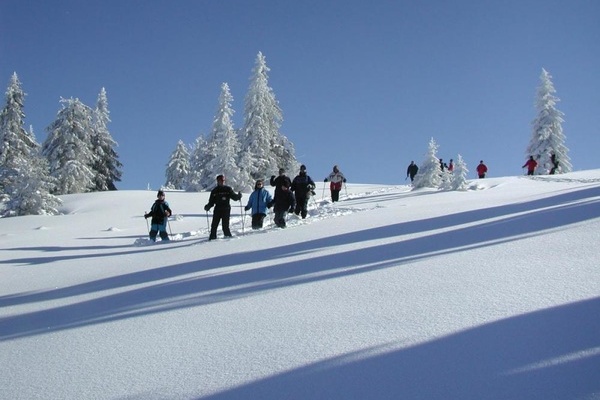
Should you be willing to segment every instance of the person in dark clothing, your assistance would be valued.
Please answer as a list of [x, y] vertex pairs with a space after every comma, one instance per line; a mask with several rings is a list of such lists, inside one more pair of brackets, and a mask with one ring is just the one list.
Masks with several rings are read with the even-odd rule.
[[231, 209], [230, 200], [239, 201], [243, 198], [241, 192], [235, 193], [231, 187], [225, 185], [225, 177], [222, 175], [217, 175], [217, 185], [211, 192], [209, 196], [209, 202], [204, 206], [205, 211], [209, 211], [215, 205], [211, 227], [211, 230], [209, 240], [213, 240], [217, 238], [216, 234], [219, 223], [221, 222], [223, 233], [225, 237], [232, 237], [232, 236], [229, 226], [230, 215]]
[[169, 206], [169, 205], [165, 200], [165, 193], [160, 189], [157, 194], [157, 200], [153, 204], [149, 213], [144, 214], [145, 219], [151, 217], [151, 228], [149, 234], [150, 240], [155, 241], [158, 233], [160, 234], [161, 240], [168, 241], [169, 239], [166, 229], [168, 221], [168, 217], [172, 215], [172, 211]]
[[294, 196], [289, 188], [291, 186], [285, 181], [280, 188], [281, 190], [277, 193], [276, 193], [274, 198], [271, 202], [271, 206], [273, 206], [274, 214], [274, 222], [278, 227], [282, 228], [286, 228], [286, 215], [289, 210], [290, 213], [294, 212], [295, 207], [296, 203]]
[[294, 213], [297, 215], [301, 215], [302, 219], [305, 219], [307, 215], [307, 210], [309, 197], [314, 194], [315, 184], [309, 175], [307, 175], [306, 167], [302, 165], [299, 173], [292, 182], [291, 189], [294, 193], [296, 203]]
[[557, 169], [558, 169], [559, 163], [557, 159], [555, 154], [554, 153], [551, 155], [551, 159], [552, 167], [549, 173], [550, 174], [552, 175], [556, 173]]
[[263, 226], [263, 222], [267, 212], [267, 208], [271, 207], [272, 198], [270, 194], [263, 186], [263, 180], [257, 180], [255, 184], [255, 189], [251, 194], [245, 209], [246, 211], [251, 210], [252, 220], [252, 229], [261, 229]]
[[447, 167], [447, 164], [442, 161], [444, 160], [440, 158], [439, 160], [440, 164], [440, 168], [443, 173]]
[[418, 167], [414, 162], [415, 161], [411, 161], [411, 162], [407, 169], [407, 179], [409, 176], [411, 180], [411, 184], [414, 180], [414, 176], [415, 177], [417, 173], [419, 168]]
[[281, 191], [281, 186], [282, 188], [283, 184], [287, 184], [288, 189], [291, 185], [291, 179], [287, 176], [285, 174], [285, 170], [284, 168], [280, 168], [279, 170], [279, 174], [276, 178], [273, 174], [270, 179], [270, 185], [275, 187], [274, 197], [275, 196], [276, 197], [278, 193], [282, 192]]

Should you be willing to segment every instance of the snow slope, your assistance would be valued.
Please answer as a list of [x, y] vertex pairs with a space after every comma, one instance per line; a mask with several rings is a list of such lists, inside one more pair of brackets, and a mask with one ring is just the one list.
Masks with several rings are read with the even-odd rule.
[[232, 229], [237, 238], [207, 242], [206, 193], [166, 193], [174, 214], [169, 227], [177, 240], [167, 244], [142, 245], [148, 228], [142, 216], [156, 198], [153, 191], [124, 191], [62, 196], [64, 215], [0, 218], [0, 399], [600, 399], [600, 169], [555, 176], [498, 178], [473, 181], [467, 192], [411, 191], [409, 187], [349, 184], [336, 205], [327, 202], [328, 192], [319, 186], [307, 220], [289, 217], [289, 228], [249, 231], [250, 218], [241, 216], [239, 203], [233, 204]]

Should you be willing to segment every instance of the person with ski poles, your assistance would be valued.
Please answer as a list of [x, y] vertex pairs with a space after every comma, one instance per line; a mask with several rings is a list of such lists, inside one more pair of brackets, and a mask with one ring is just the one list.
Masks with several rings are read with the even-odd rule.
[[229, 226], [231, 207], [230, 200], [241, 201], [242, 197], [241, 192], [235, 193], [230, 186], [225, 185], [225, 179], [224, 175], [218, 175], [216, 179], [217, 181], [217, 186], [210, 192], [209, 201], [203, 208], [208, 212], [215, 205], [210, 233], [209, 240], [213, 240], [217, 238], [217, 228], [221, 222], [223, 233], [225, 237], [232, 237], [232, 236]]
[[285, 170], [284, 168], [280, 168], [278, 172], [279, 176], [272, 175], [270, 179], [270, 185], [275, 187], [275, 190], [274, 195], [277, 196], [277, 194], [281, 192], [281, 189], [284, 184], [287, 184], [288, 189], [291, 185], [291, 179], [287, 176], [285, 174]]
[[295, 199], [296, 203], [294, 211], [295, 215], [301, 215], [302, 219], [306, 219], [307, 213], [308, 201], [311, 195], [314, 195], [315, 183], [307, 173], [305, 165], [301, 165], [299, 174], [293, 179], [291, 186], [291, 191], [293, 191], [295, 195]]
[[523, 168], [527, 167], [527, 175], [534, 175], [534, 172], [537, 166], [537, 162], [535, 161], [533, 156], [530, 156], [529, 160], [527, 160], [527, 162], [521, 167]]
[[342, 188], [342, 184], [346, 182], [346, 179], [343, 174], [339, 169], [337, 165], [333, 165], [333, 170], [328, 177], [324, 179], [324, 182], [330, 182], [330, 189], [332, 201], [333, 202], [339, 201], [339, 194]]
[[251, 210], [252, 222], [252, 229], [262, 229], [264, 218], [266, 217], [267, 209], [271, 207], [272, 198], [269, 192], [264, 187], [263, 180], [256, 180], [255, 187], [249, 198], [248, 202], [245, 208], [246, 211]]
[[151, 241], [155, 242], [158, 233], [163, 241], [170, 241], [167, 230], [168, 217], [172, 216], [172, 211], [169, 206], [168, 202], [165, 201], [165, 195], [164, 191], [160, 190], [157, 193], [157, 200], [153, 203], [149, 212], [143, 215], [145, 219], [151, 218], [151, 225], [149, 235]]
[[296, 203], [295, 198], [290, 189], [289, 190], [290, 186], [287, 182], [283, 182], [280, 188], [281, 190], [275, 193], [274, 199], [271, 201], [270, 205], [273, 206], [274, 214], [274, 221], [275, 225], [281, 228], [286, 228], [286, 215], [289, 210], [290, 213], [294, 212], [295, 207]]
[[406, 177], [408, 178], [410, 175], [411, 183], [414, 181], [414, 177], [415, 177], [417, 173], [419, 168], [418, 167], [414, 162], [415, 161], [411, 161], [411, 162], [407, 168], [407, 173]]

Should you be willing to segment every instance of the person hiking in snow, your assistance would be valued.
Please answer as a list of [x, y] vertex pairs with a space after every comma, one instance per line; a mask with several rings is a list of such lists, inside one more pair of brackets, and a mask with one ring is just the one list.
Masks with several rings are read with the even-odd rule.
[[289, 210], [290, 213], [294, 212], [295, 207], [296, 203], [295, 198], [290, 189], [289, 190], [290, 186], [287, 182], [283, 182], [282, 186], [280, 187], [280, 191], [275, 193], [274, 199], [271, 201], [270, 205], [273, 206], [274, 214], [274, 222], [278, 227], [282, 228], [286, 228], [286, 215]]
[[454, 170], [454, 166], [453, 159], [450, 159], [448, 166], [448, 172], [452, 172]]
[[169, 237], [166, 229], [168, 221], [168, 217], [172, 215], [172, 211], [169, 206], [168, 202], [165, 201], [165, 193], [160, 189], [157, 194], [157, 200], [152, 205], [149, 213], [144, 214], [145, 219], [151, 217], [151, 228], [149, 232], [150, 240], [155, 241], [158, 232], [162, 241], [168, 241]]
[[296, 204], [294, 212], [297, 215], [301, 215], [302, 219], [305, 219], [307, 215], [307, 209], [309, 197], [315, 194], [313, 191], [316, 187], [314, 182], [307, 173], [305, 165], [301, 165], [299, 174], [292, 180], [291, 189], [294, 192]]
[[263, 226], [263, 222], [267, 212], [267, 208], [271, 207], [272, 198], [270, 194], [263, 186], [263, 180], [257, 180], [255, 184], [254, 190], [251, 194], [245, 209], [246, 211], [251, 210], [252, 220], [252, 229], [261, 229]]
[[533, 156], [530, 156], [529, 160], [527, 160], [527, 162], [521, 167], [523, 168], [527, 167], [527, 175], [534, 175], [535, 168], [537, 167], [537, 162], [535, 161]]
[[281, 193], [281, 188], [283, 184], [287, 184], [288, 189], [291, 185], [291, 179], [287, 176], [285, 174], [285, 170], [284, 168], [280, 168], [278, 172], [279, 174], [278, 176], [272, 175], [270, 179], [270, 185], [275, 187], [275, 193], [274, 191], [275, 198], [280, 191]]
[[478, 176], [481, 179], [485, 178], [485, 174], [487, 173], [488, 169], [486, 165], [484, 164], [483, 160], [480, 160], [480, 162], [476, 169]]
[[407, 179], [410, 175], [411, 183], [414, 181], [414, 177], [415, 177], [417, 173], [419, 168], [418, 167], [414, 162], [415, 161], [411, 161], [411, 162], [407, 169]]
[[235, 193], [231, 187], [225, 185], [225, 179], [224, 175], [218, 175], [216, 179], [217, 181], [217, 186], [210, 192], [209, 201], [204, 208], [207, 212], [215, 205], [211, 227], [211, 230], [209, 240], [213, 240], [217, 238], [216, 234], [219, 223], [221, 222], [223, 233], [225, 237], [232, 237], [232, 236], [229, 226], [231, 207], [230, 200], [239, 201], [243, 198], [241, 192]]
[[447, 164], [442, 161], [444, 160], [440, 158], [439, 160], [440, 164], [440, 168], [443, 173], [446, 168], [447, 168]]
[[339, 201], [339, 194], [342, 188], [342, 184], [346, 182], [346, 179], [341, 171], [339, 170], [337, 165], [333, 165], [333, 170], [328, 177], [324, 179], [324, 182], [330, 182], [330, 187], [332, 202]]
[[554, 152], [551, 156], [551, 159], [552, 167], [549, 173], [551, 175], [555, 174], [558, 168], [559, 164], [559, 163]]

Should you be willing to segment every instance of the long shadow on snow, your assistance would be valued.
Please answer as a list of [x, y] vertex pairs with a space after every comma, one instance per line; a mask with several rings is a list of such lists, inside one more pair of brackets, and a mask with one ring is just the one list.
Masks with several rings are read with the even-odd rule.
[[250, 383], [213, 395], [196, 398], [204, 400], [265, 399], [284, 398], [289, 400], [300, 399], [404, 399], [443, 400], [450, 399], [473, 400], [547, 400], [598, 399], [600, 395], [600, 327], [600, 298], [595, 298], [508, 318], [463, 331], [425, 343], [390, 351], [370, 349], [315, 363]]
[[[405, 223], [315, 240], [308, 243], [227, 255], [104, 279], [67, 288], [38, 293], [10, 296], [0, 299], [1, 306], [62, 298], [133, 285], [157, 283], [64, 306], [0, 318], [0, 341], [160, 312], [232, 300], [283, 287], [356, 274], [383, 268], [395, 267], [436, 254], [459, 252], [464, 248], [478, 248], [521, 239], [557, 227], [557, 223], [568, 225], [600, 216], [600, 199], [569, 205], [576, 198], [568, 196], [561, 207], [547, 199], [530, 203], [539, 203], [538, 207], [557, 206], [550, 210], [540, 210], [477, 225], [392, 243], [357, 249], [288, 262], [285, 257], [303, 251], [348, 242], [358, 243], [362, 240], [399, 235], [406, 232]], [[273, 265], [247, 270], [237, 268], [230, 272], [212, 271], [219, 268], [243, 265], [244, 261], [273, 260]], [[481, 211], [458, 214], [452, 218], [455, 224], [465, 223]], [[521, 211], [528, 203], [521, 206], [505, 206], [515, 213]], [[428, 226], [447, 226], [447, 222], [435, 224], [435, 217]], [[189, 274], [197, 274], [163, 282], [159, 281]], [[416, 229], [416, 222], [408, 224]], [[485, 213], [487, 217], [498, 214]], [[475, 236], [479, 241], [473, 243]]]

